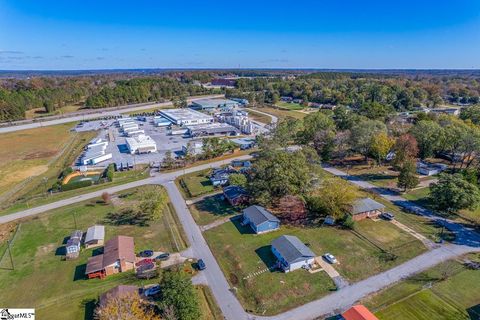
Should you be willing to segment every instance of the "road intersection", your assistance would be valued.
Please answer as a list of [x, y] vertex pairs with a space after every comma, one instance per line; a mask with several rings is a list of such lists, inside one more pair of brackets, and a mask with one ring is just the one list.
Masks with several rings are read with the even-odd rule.
[[[339, 290], [319, 299], [277, 315], [268, 317], [253, 315], [246, 312], [238, 300], [223, 273], [208, 245], [199, 227], [195, 222], [183, 197], [173, 180], [184, 174], [223, 165], [235, 159], [250, 159], [249, 155], [218, 161], [176, 171], [156, 174], [152, 177], [118, 186], [111, 187], [82, 195], [0, 217], [0, 224], [18, 219], [33, 216], [54, 209], [75, 203], [99, 197], [104, 192], [113, 193], [147, 184], [159, 184], [164, 186], [167, 191], [190, 244], [189, 252], [193, 257], [202, 258], [207, 266], [198, 282], [206, 282], [211, 289], [218, 305], [222, 311], [225, 319], [237, 320], [285, 320], [289, 319], [308, 320], [337, 313], [349, 307], [357, 301], [388, 286], [436, 265], [441, 262], [458, 257], [469, 252], [480, 252], [480, 235], [469, 229], [452, 221], [446, 222], [446, 226], [456, 232], [459, 239], [455, 243], [442, 245], [391, 269], [353, 284], [346, 285]], [[349, 180], [363, 188], [377, 192], [383, 197], [399, 205], [399, 200], [404, 207], [408, 201], [399, 196], [381, 192], [378, 188], [365, 181], [354, 178], [339, 170], [326, 167], [325, 170]], [[410, 203], [408, 208], [418, 210], [431, 219], [437, 219], [434, 213]]]

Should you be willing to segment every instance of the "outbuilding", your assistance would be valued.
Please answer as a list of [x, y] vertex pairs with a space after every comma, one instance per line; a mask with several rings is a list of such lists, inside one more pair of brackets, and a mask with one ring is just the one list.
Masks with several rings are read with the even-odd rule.
[[385, 209], [384, 205], [370, 198], [363, 198], [355, 201], [351, 208], [350, 212], [352, 216], [353, 220], [357, 221], [362, 220], [366, 218], [375, 218], [382, 214]]
[[280, 220], [263, 207], [257, 205], [253, 205], [243, 210], [243, 225], [249, 225], [256, 234], [263, 233], [279, 229], [280, 225]]
[[67, 241], [65, 248], [66, 248], [66, 259], [71, 260], [69, 259], [74, 259], [78, 257], [80, 252], [81, 241], [83, 236], [83, 232], [80, 230], [75, 230], [70, 236], [68, 240]]
[[311, 268], [314, 262], [315, 254], [303, 243], [297, 237], [289, 235], [284, 235], [272, 241], [271, 245], [271, 249], [277, 260], [278, 267], [285, 272], [289, 272], [301, 268]]
[[88, 228], [87, 231], [85, 238], [84, 245], [85, 243], [85, 248], [92, 248], [96, 247], [101, 246], [104, 244], [105, 231], [105, 227], [102, 225], [95, 225]]
[[249, 198], [247, 193], [245, 189], [239, 186], [231, 185], [232, 186], [227, 186], [223, 188], [223, 194], [225, 198], [229, 203], [230, 205], [235, 206], [236, 206], [247, 203]]

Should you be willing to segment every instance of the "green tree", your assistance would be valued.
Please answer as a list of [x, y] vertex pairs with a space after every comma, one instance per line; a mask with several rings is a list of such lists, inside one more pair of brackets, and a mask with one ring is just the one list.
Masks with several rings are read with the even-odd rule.
[[242, 187], [246, 187], [247, 183], [247, 179], [245, 175], [240, 173], [239, 173], [230, 174], [230, 175], [228, 180], [230, 185], [234, 185]]
[[166, 168], [173, 168], [173, 167], [175, 163], [175, 159], [173, 157], [171, 150], [167, 150], [167, 152], [165, 154], [163, 161], [163, 166]]
[[323, 181], [320, 187], [307, 197], [307, 203], [310, 210], [315, 216], [325, 216], [330, 215], [337, 219], [343, 219], [348, 212], [349, 208], [358, 196], [358, 191], [353, 185], [343, 179], [335, 178], [330, 178]]
[[303, 130], [298, 133], [298, 138], [300, 143], [308, 144], [312, 142], [316, 133], [316, 132], [325, 130], [329, 131], [334, 129], [334, 123], [333, 118], [321, 112], [315, 112], [308, 115], [304, 118], [303, 123]]
[[371, 148], [372, 138], [382, 132], [386, 132], [386, 128], [385, 124], [377, 120], [364, 119], [359, 121], [351, 128], [350, 143], [353, 150], [365, 156], [365, 160], [367, 160], [367, 157], [370, 152]]
[[163, 274], [163, 277], [160, 283], [161, 291], [161, 299], [159, 303], [160, 308], [165, 311], [172, 307], [178, 319], [187, 320], [196, 320], [201, 317], [201, 313], [198, 300], [198, 297], [192, 285], [190, 278], [180, 271], [179, 272], [173, 271], [168, 271]]
[[310, 164], [307, 160], [304, 153], [300, 151], [292, 152], [288, 152], [281, 150], [269, 150], [260, 152], [257, 162], [253, 163], [251, 177], [248, 186], [252, 194], [256, 197], [257, 201], [265, 205], [271, 204], [274, 200], [286, 195], [297, 195], [302, 193], [309, 189], [313, 177], [311, 171]]
[[444, 173], [440, 175], [437, 183], [432, 183], [430, 187], [430, 195], [432, 202], [436, 208], [440, 211], [448, 213], [454, 213], [464, 209], [474, 210], [480, 202], [480, 191], [475, 185], [465, 180], [461, 174], [448, 174]]
[[411, 160], [403, 161], [398, 178], [397, 186], [404, 189], [404, 193], [405, 192], [409, 189], [415, 188], [419, 183], [419, 179], [416, 172], [416, 164], [415, 162]]
[[411, 130], [411, 134], [414, 136], [418, 143], [419, 152], [419, 156], [423, 159], [433, 156], [435, 152], [439, 151], [441, 147], [440, 144], [443, 138], [443, 129], [437, 122], [425, 120], [421, 120]]

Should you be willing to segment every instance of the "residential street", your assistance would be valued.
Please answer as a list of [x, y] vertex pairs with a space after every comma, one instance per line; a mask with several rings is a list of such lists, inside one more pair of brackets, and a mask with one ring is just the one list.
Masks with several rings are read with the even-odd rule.
[[[0, 217], [0, 223], [3, 223], [30, 216], [74, 203], [98, 197], [104, 192], [112, 193], [147, 184], [161, 184], [166, 188], [190, 244], [189, 252], [193, 256], [204, 260], [207, 267], [197, 281], [202, 282], [206, 281], [212, 290], [216, 300], [226, 319], [237, 320], [249, 319], [282, 320], [292, 319], [301, 320], [308, 320], [317, 318], [321, 316], [334, 314], [347, 308], [362, 298], [403, 279], [434, 266], [439, 263], [473, 251], [480, 252], [480, 236], [474, 232], [452, 222], [447, 222], [449, 228], [456, 230], [459, 237], [458, 244], [446, 244], [418, 256], [394, 268], [356, 283], [347, 286], [322, 298], [275, 316], [268, 317], [249, 315], [243, 308], [232, 292], [226, 279], [203, 236], [200, 229], [196, 224], [188, 209], [187, 205], [180, 192], [173, 181], [180, 175], [226, 164], [234, 159], [250, 159], [249, 154], [235, 158], [204, 164], [194, 167], [167, 173], [159, 173], [149, 178], [118, 186], [108, 188], [45, 205]], [[332, 168], [324, 168], [329, 172], [347, 179], [363, 188], [374, 190], [387, 199], [397, 204], [401, 202], [404, 207], [409, 202], [399, 196], [381, 192], [378, 188], [366, 182], [347, 175], [342, 171]], [[432, 219], [440, 219], [430, 212], [411, 203], [408, 207], [420, 210], [426, 216]]]
[[[90, 113], [71, 115], [52, 120], [48, 120], [36, 119], [35, 122], [2, 127], [0, 127], [0, 134], [3, 133], [11, 132], [42, 127], [55, 125], [77, 121], [81, 121], [99, 118], [99, 117], [116, 116], [122, 113], [141, 111], [146, 109], [150, 109], [154, 107], [163, 107], [173, 104], [169, 100], [168, 102], [147, 104], [135, 105], [129, 107], [100, 109], [96, 112]], [[188, 99], [189, 102], [202, 99], [223, 97], [225, 95], [209, 95], [207, 96], [197, 97]]]
[[480, 234], [471, 228], [466, 227], [454, 221], [437, 216], [433, 211], [424, 208], [387, 189], [376, 186], [355, 176], [349, 175], [345, 172], [329, 166], [324, 165], [323, 169], [332, 174], [347, 180], [363, 189], [370, 190], [378, 194], [382, 197], [396, 205], [401, 207], [410, 212], [414, 212], [430, 219], [440, 225], [444, 225], [449, 230], [455, 233], [456, 237], [454, 241], [455, 244], [471, 246], [472, 247], [480, 247]]

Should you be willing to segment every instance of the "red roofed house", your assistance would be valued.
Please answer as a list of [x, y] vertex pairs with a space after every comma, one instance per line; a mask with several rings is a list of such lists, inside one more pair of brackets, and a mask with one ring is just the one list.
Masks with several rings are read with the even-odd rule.
[[342, 315], [345, 320], [377, 320], [379, 319], [364, 306], [362, 305], [355, 305], [343, 313]]
[[103, 278], [109, 275], [127, 271], [134, 269], [135, 259], [134, 244], [134, 240], [132, 237], [124, 236], [117, 236], [107, 241], [104, 247], [104, 253], [100, 255], [94, 256], [88, 259], [86, 270], [85, 274], [90, 278], [98, 277]]

